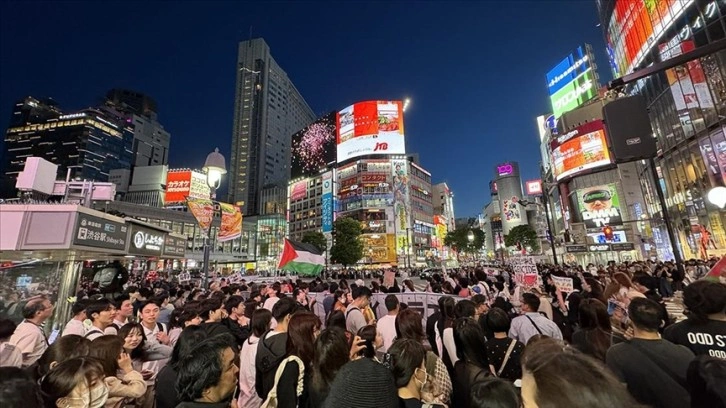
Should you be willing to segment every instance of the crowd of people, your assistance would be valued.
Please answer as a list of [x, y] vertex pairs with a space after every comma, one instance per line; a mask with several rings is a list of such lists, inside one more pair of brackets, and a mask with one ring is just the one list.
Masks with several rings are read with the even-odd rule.
[[[356, 280], [291, 279], [230, 283], [221, 278], [206, 289], [162, 280], [136, 285], [134, 280], [109, 294], [91, 283], [69, 300], [72, 316], [56, 339], [47, 338], [43, 325], [53, 313], [53, 299], [43, 295], [24, 299], [21, 322], [6, 317], [0, 320], [0, 407], [22, 407], [254, 408], [267, 407], [449, 407], [464, 408], [503, 407], [726, 407], [726, 284], [719, 280], [679, 278], [676, 267], [668, 263], [639, 262], [587, 267], [540, 265], [537, 282], [527, 282], [512, 268], [464, 268], [431, 275], [426, 290], [436, 301], [425, 316], [418, 307], [404, 303], [401, 293], [417, 291], [413, 283]], [[556, 278], [571, 278], [573, 287], [565, 293], [555, 284]], [[672, 302], [685, 306], [685, 319], [670, 313]], [[370, 304], [375, 293], [382, 305]]]

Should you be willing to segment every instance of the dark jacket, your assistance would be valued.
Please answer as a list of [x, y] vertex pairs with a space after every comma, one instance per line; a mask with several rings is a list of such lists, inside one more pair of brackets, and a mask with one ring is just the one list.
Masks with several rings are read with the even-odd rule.
[[177, 377], [177, 372], [169, 365], [165, 365], [156, 377], [155, 396], [156, 408], [174, 408], [181, 403], [178, 393], [175, 388]]
[[235, 338], [237, 343], [240, 348], [249, 337], [251, 333], [249, 325], [241, 326], [237, 321], [227, 318], [222, 321], [222, 323]]
[[258, 344], [258, 348], [255, 362], [256, 370], [255, 388], [258, 395], [261, 399], [266, 400], [269, 391], [273, 388], [276, 371], [281, 361], [285, 358], [286, 354], [287, 333], [280, 333], [270, 337], [271, 331], [268, 331], [263, 335]]

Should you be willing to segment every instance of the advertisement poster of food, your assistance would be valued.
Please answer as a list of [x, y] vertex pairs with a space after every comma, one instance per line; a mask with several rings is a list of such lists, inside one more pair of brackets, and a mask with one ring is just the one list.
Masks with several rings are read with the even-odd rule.
[[337, 162], [369, 154], [405, 154], [405, 143], [403, 121], [403, 106], [401, 101], [367, 101], [354, 104], [337, 113]]
[[[555, 177], [558, 181], [566, 177], [571, 176], [586, 170], [610, 164], [611, 162], [610, 155], [607, 146], [606, 136], [601, 121], [596, 121], [582, 126], [569, 133], [576, 133], [567, 140], [566, 136], [559, 138], [552, 143], [552, 153]], [[559, 140], [565, 138], [564, 142]]]
[[578, 211], [579, 221], [584, 223], [586, 228], [601, 228], [607, 225], [614, 226], [623, 224], [619, 198], [617, 191], [616, 184], [605, 184], [581, 189], [576, 191], [576, 199]]
[[213, 200], [205, 199], [187, 198], [187, 205], [189, 210], [193, 215], [197, 221], [204, 236], [206, 236], [213, 219], [214, 207]]
[[220, 242], [225, 242], [240, 237], [242, 230], [242, 215], [239, 207], [226, 203], [219, 203], [221, 212], [221, 227], [219, 231], [217, 240]]
[[307, 126], [292, 136], [291, 173], [293, 179], [305, 176], [313, 176], [318, 174], [321, 170], [326, 168], [336, 162], [336, 139], [337, 135], [336, 126], [336, 112], [331, 112]]

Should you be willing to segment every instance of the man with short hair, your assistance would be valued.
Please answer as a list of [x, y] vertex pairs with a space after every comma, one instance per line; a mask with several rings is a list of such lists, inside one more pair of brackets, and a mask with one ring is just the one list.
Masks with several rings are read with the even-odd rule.
[[36, 362], [42, 355], [48, 347], [48, 340], [41, 326], [52, 314], [53, 310], [53, 305], [49, 299], [44, 295], [40, 295], [29, 299], [23, 308], [22, 313], [24, 320], [18, 325], [10, 339], [9, 343], [19, 350], [23, 357], [22, 366], [24, 368], [29, 366]]
[[[336, 301], [334, 294], [338, 289], [338, 283], [332, 282], [325, 290], [325, 296], [323, 300], [323, 306], [326, 317], [333, 309], [334, 305]], [[325, 282], [324, 287], [325, 289], [325, 285], [329, 285]]]
[[513, 319], [509, 333], [509, 337], [518, 340], [526, 345], [529, 339], [537, 334], [546, 336], [561, 340], [563, 339], [561, 331], [555, 323], [539, 313], [538, 312], [540, 301], [539, 297], [531, 293], [524, 293], [521, 297], [521, 311], [522, 315]]
[[197, 345], [184, 357], [178, 362], [176, 386], [181, 402], [176, 408], [226, 408], [230, 406], [231, 399], [237, 385], [239, 369], [236, 362], [237, 358], [235, 351], [229, 344], [228, 335], [205, 339]]
[[400, 310], [400, 303], [398, 297], [392, 294], [386, 296], [384, 301], [388, 314], [380, 319], [377, 324], [377, 328], [383, 339], [383, 345], [380, 350], [385, 353], [392, 344], [396, 336], [395, 323], [396, 317]]
[[91, 321], [92, 325], [83, 336], [92, 341], [97, 338], [103, 336], [106, 329], [108, 327], [112, 324], [116, 313], [116, 307], [106, 298], [91, 301], [86, 308], [86, 315]]
[[272, 311], [274, 306], [280, 299], [279, 295], [281, 291], [281, 286], [279, 282], [275, 282], [271, 287], [269, 287], [267, 292], [268, 296], [264, 303], [263, 308]]
[[359, 329], [367, 325], [363, 310], [369, 306], [372, 293], [366, 286], [357, 286], [351, 291], [352, 302], [347, 306], [345, 314], [347, 330], [353, 333], [358, 333]]
[[269, 330], [259, 338], [257, 354], [255, 360], [256, 373], [255, 388], [258, 395], [262, 400], [266, 399], [275, 382], [275, 374], [280, 362], [284, 359], [287, 354], [286, 346], [288, 337], [287, 332], [290, 319], [297, 306], [295, 301], [291, 298], [287, 297], [283, 297], [274, 306], [272, 312], [272, 317], [278, 322], [273, 330]]
[[222, 323], [235, 338], [237, 344], [241, 347], [246, 339], [250, 336], [250, 329], [249, 325], [240, 325], [239, 320], [244, 317], [245, 305], [245, 301], [242, 296], [232, 295], [225, 303], [225, 308], [228, 315], [227, 319], [223, 319]]
[[114, 304], [116, 308], [116, 314], [112, 323], [112, 324], [107, 327], [104, 333], [107, 335], [117, 335], [119, 329], [128, 323], [133, 315], [134, 309], [132, 302], [129, 296], [125, 294], [116, 297]]
[[629, 391], [640, 403], [656, 407], [669, 408], [690, 407], [690, 397], [686, 380], [689, 364], [694, 358], [694, 353], [684, 346], [674, 344], [661, 338], [659, 331], [666, 321], [659, 304], [647, 298], [633, 298], [627, 308], [634, 334], [633, 338], [629, 341], [614, 345], [607, 351], [606, 362], [608, 366], [622, 382], [626, 383]]
[[84, 322], [87, 318], [86, 313], [87, 301], [83, 299], [79, 299], [71, 305], [71, 313], [73, 314], [73, 318], [66, 324], [60, 336], [75, 335], [84, 336], [86, 331], [84, 324]]

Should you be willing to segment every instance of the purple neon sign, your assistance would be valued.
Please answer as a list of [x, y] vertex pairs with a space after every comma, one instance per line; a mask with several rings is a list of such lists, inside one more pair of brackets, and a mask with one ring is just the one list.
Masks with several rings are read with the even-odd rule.
[[507, 163], [502, 164], [497, 166], [497, 171], [499, 176], [503, 176], [512, 174], [514, 171], [512, 164], [508, 163]]

